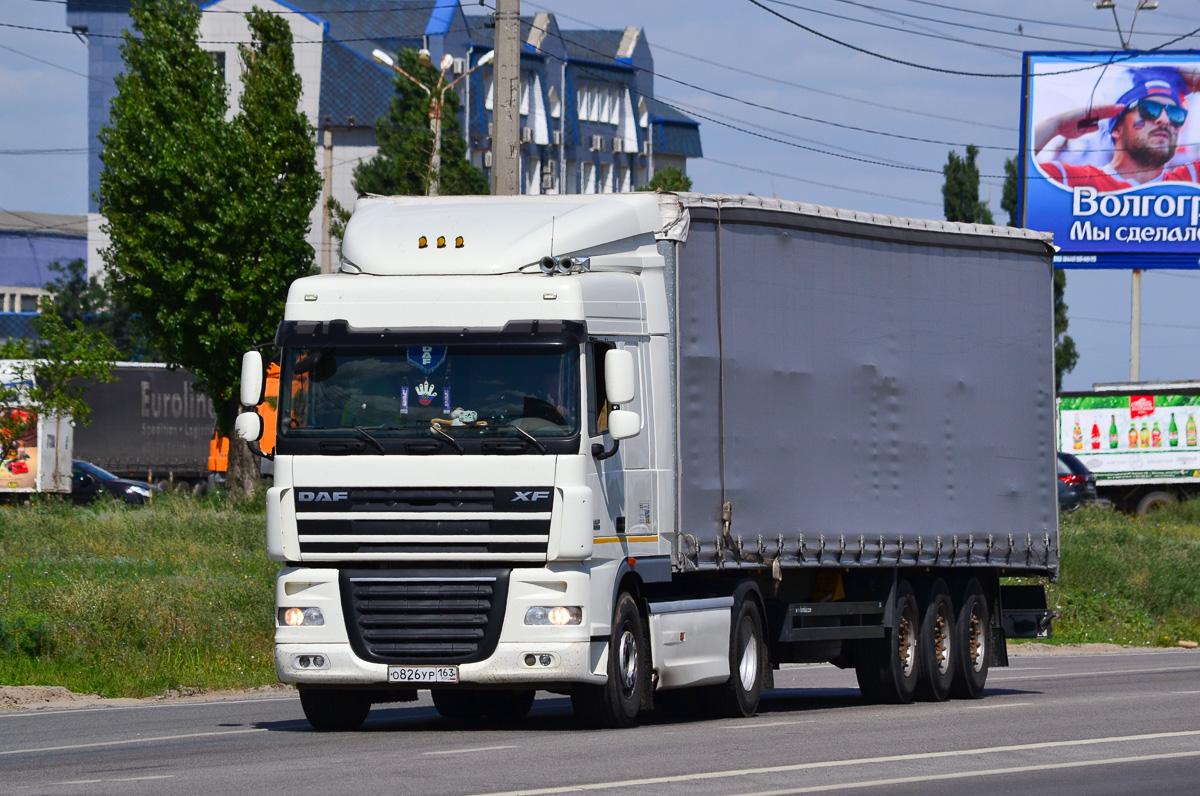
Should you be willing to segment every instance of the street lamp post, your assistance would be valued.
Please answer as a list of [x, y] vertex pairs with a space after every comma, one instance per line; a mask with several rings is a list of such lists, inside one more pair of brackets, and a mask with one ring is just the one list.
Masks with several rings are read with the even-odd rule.
[[[440, 71], [437, 84], [433, 87], [428, 86], [401, 68], [391, 56], [378, 48], [371, 54], [376, 61], [392, 69], [418, 86], [429, 96], [430, 104], [428, 113], [430, 130], [433, 137], [433, 145], [430, 161], [430, 174], [427, 191], [428, 196], [439, 196], [440, 186], [442, 119], [442, 114], [446, 92], [452, 89], [461, 81], [479, 68], [491, 62], [494, 57], [494, 51], [490, 51], [480, 58], [477, 64], [449, 83], [445, 81], [446, 71], [453, 65], [454, 59], [452, 55], [445, 54], [440, 63]], [[430, 66], [432, 62], [429, 50], [421, 49], [418, 54], [418, 61], [424, 66]]]
[[[1132, 270], [1131, 283], [1131, 322], [1130, 345], [1130, 382], [1140, 381], [1140, 336], [1141, 314], [1141, 281], [1142, 269], [1136, 268]], [[1142, 10], [1155, 10], [1158, 6], [1157, 0], [1138, 0], [1130, 26], [1128, 36], [1123, 32], [1116, 11], [1116, 0], [1095, 0], [1094, 7], [1101, 10], [1108, 9], [1112, 12], [1122, 50], [1129, 48], [1138, 13]]]

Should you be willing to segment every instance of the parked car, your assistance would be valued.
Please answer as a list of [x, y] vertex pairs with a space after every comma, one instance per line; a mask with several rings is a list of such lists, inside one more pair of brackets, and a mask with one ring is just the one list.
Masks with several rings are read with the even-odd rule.
[[72, 499], [78, 503], [87, 503], [106, 493], [131, 505], [141, 505], [149, 500], [153, 489], [158, 487], [151, 487], [144, 482], [121, 478], [89, 462], [74, 460], [72, 464]]
[[1058, 495], [1060, 511], [1069, 512], [1077, 509], [1084, 505], [1097, 502], [1096, 477], [1075, 455], [1059, 452], [1057, 458]]

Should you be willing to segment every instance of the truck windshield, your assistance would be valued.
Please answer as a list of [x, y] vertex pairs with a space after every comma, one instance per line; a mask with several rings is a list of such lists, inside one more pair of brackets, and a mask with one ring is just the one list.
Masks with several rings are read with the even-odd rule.
[[336, 345], [318, 348], [292, 348], [284, 350], [283, 371], [279, 401], [280, 438], [286, 440], [364, 439], [385, 444], [390, 440], [438, 439], [444, 431], [463, 443], [475, 439], [523, 440], [518, 447], [534, 446], [529, 437], [550, 440], [576, 437], [580, 426], [579, 351], [578, 346], [546, 345], [462, 344], [458, 345], [389, 345], [382, 347]]

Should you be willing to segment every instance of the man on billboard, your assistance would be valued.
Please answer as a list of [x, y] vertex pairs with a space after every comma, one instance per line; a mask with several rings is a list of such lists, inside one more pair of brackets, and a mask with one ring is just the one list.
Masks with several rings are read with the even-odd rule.
[[1176, 181], [1200, 183], [1200, 160], [1166, 168], [1177, 151], [1180, 131], [1187, 119], [1186, 96], [1200, 91], [1200, 71], [1169, 66], [1129, 68], [1127, 75], [1132, 84], [1113, 104], [1078, 108], [1043, 120], [1034, 128], [1033, 147], [1036, 157], [1058, 136], [1071, 141], [1102, 129], [1112, 141], [1112, 158], [1102, 166], [1054, 161], [1038, 161], [1046, 176], [1067, 188], [1086, 186], [1103, 193], [1117, 191], [1159, 182]]

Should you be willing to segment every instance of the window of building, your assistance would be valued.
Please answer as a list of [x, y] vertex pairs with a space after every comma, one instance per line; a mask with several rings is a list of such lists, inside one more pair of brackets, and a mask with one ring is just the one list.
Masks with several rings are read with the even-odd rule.
[[38, 312], [39, 295], [20, 294], [20, 312]]
[[618, 166], [617, 175], [617, 190], [620, 192], [629, 192], [632, 190], [631, 179], [631, 169], [627, 166]]
[[582, 193], [587, 194], [593, 194], [597, 192], [596, 179], [596, 168], [594, 163], [588, 162], [582, 163]]
[[556, 88], [552, 86], [548, 92], [548, 97], [550, 109], [550, 116], [553, 118], [560, 118], [562, 109], [561, 108], [561, 100], [558, 92]]
[[529, 115], [530, 100], [529, 93], [529, 83], [525, 80], [521, 78], [520, 85], [520, 115]]
[[613, 169], [612, 164], [605, 164], [601, 164], [600, 169], [598, 192], [603, 193], [613, 193]]

